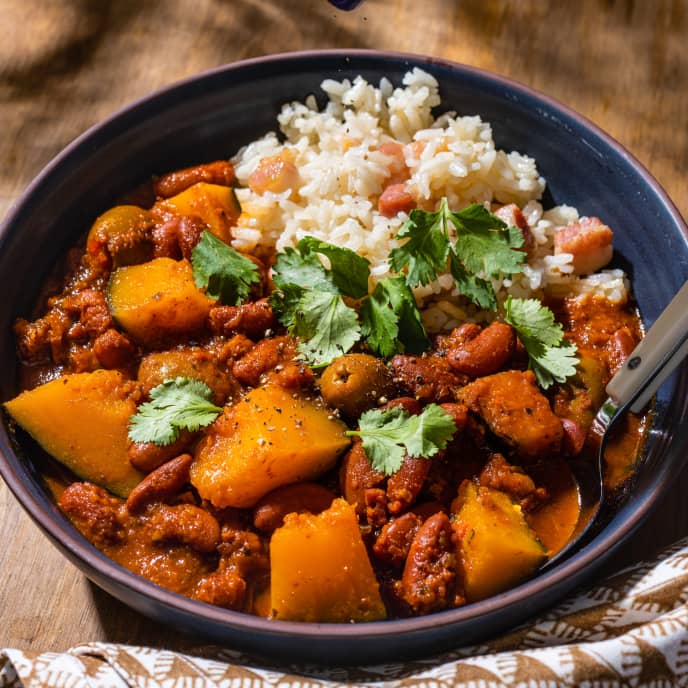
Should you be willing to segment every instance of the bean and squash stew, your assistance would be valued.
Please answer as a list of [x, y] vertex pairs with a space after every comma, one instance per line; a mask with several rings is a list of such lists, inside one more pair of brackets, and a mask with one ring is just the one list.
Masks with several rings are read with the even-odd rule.
[[[22, 393], [4, 404], [22, 442], [46, 453], [40, 464], [61, 511], [87, 540], [119, 564], [160, 586], [209, 604], [275, 619], [329, 622], [367, 621], [428, 614], [488, 598], [523, 581], [566, 544], [579, 518], [579, 500], [569, 462], [593, 460], [597, 447], [589, 429], [608, 382], [641, 337], [641, 325], [633, 307], [597, 296], [549, 296], [544, 305], [513, 298], [489, 320], [464, 323], [450, 331], [428, 336], [410, 290], [402, 284], [407, 264], [381, 288], [367, 293], [368, 275], [351, 251], [308, 238], [291, 250], [245, 255], [229, 247], [242, 211], [232, 187], [237, 183], [231, 163], [216, 161], [158, 176], [96, 219], [84, 241], [69, 252], [56, 284], [48, 287], [36, 317], [15, 321]], [[546, 378], [533, 362], [525, 319], [541, 317], [546, 306], [545, 325], [559, 334], [553, 342], [576, 352], [572, 373]], [[644, 420], [630, 417], [607, 453], [609, 487], [618, 488], [630, 478], [643, 435]], [[527, 238], [527, 224], [520, 215], [513, 224]], [[582, 221], [573, 235], [591, 229]]]

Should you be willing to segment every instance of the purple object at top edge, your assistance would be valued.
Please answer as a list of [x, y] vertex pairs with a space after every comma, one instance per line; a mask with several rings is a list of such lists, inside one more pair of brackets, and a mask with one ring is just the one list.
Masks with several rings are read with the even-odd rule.
[[329, 2], [339, 9], [346, 10], [352, 10], [356, 8], [363, 0], [329, 0]]

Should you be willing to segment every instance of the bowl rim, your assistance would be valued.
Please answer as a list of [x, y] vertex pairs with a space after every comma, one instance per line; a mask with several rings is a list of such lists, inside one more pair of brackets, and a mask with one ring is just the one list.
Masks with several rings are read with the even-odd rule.
[[[420, 617], [353, 624], [334, 624], [270, 620], [205, 604], [158, 586], [118, 565], [85, 540], [64, 518], [60, 519], [41, 503], [36, 493], [20, 476], [19, 458], [11, 445], [3, 440], [0, 445], [0, 473], [17, 500], [41, 529], [63, 552], [80, 561], [84, 571], [93, 579], [110, 578], [118, 588], [124, 588], [188, 615], [213, 621], [227, 627], [269, 635], [287, 635], [303, 638], [355, 638], [368, 640], [420, 632], [468, 621], [521, 604], [525, 598], [561, 584], [572, 576], [594, 567], [595, 562], [607, 557], [638, 527], [668, 488], [672, 478], [665, 470], [654, 475], [632, 514], [605, 537], [603, 531], [584, 547], [555, 567], [503, 593], [473, 604]], [[188, 87], [217, 76], [267, 64], [288, 64], [302, 60], [362, 58], [378, 62], [369, 69], [383, 69], [385, 60], [396, 64], [406, 62], [408, 68], [437, 66], [509, 91], [545, 106], [590, 132], [631, 166], [659, 201], [679, 231], [688, 239], [688, 226], [664, 189], [645, 167], [621, 144], [590, 120], [557, 100], [517, 81], [487, 70], [438, 57], [393, 51], [362, 49], [329, 49], [288, 52], [246, 59], [205, 70], [155, 90], [130, 102], [87, 129], [52, 158], [12, 204], [0, 227], [0, 250], [2, 250], [13, 225], [20, 219], [23, 209], [47, 180], [92, 138], [123, 118], [136, 116], [148, 106]], [[688, 379], [688, 367], [684, 366], [681, 381]]]

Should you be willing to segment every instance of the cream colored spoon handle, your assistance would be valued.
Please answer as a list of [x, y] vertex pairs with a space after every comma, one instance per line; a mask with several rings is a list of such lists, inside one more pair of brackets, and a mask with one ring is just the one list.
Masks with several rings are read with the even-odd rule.
[[644, 337], [606, 387], [606, 392], [619, 408], [623, 408], [630, 404], [630, 409], [637, 413], [648, 403], [661, 384], [688, 354], [688, 281], [681, 288]]

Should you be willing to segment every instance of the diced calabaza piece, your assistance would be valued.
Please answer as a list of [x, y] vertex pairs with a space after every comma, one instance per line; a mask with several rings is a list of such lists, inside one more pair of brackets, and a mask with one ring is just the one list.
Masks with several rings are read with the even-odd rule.
[[478, 379], [462, 388], [457, 395], [457, 401], [464, 404], [473, 412], [479, 415], [493, 433], [514, 448], [516, 455], [524, 459], [542, 458], [558, 454], [561, 449], [563, 430], [561, 421], [553, 412], [548, 401], [536, 386], [535, 377], [532, 371], [517, 371], [511, 370]]
[[469, 602], [481, 600], [508, 589], [534, 572], [547, 556], [546, 550], [526, 521], [520, 507], [512, 502], [508, 495], [500, 491], [465, 480], [460, 487], [458, 496], [452, 508], [454, 516], [452, 527], [458, 540], [459, 559], [463, 570], [463, 583], [466, 596]]
[[271, 573], [271, 603], [274, 617], [281, 620], [345, 623], [360, 621], [374, 621], [386, 618], [387, 613], [379, 592], [379, 585], [369, 560], [359, 527], [358, 519], [352, 506], [342, 499], [335, 499], [329, 509], [317, 514], [290, 514], [285, 517], [284, 525], [273, 533], [270, 543]]
[[46, 452], [83, 479], [96, 483], [117, 495], [126, 498], [144, 476], [131, 465], [128, 458], [129, 440], [127, 434], [131, 416], [135, 413], [141, 397], [140, 387], [137, 383], [128, 379], [120, 371], [99, 369], [94, 372], [65, 375], [33, 388], [4, 403], [4, 408], [20, 426], [34, 438]]

